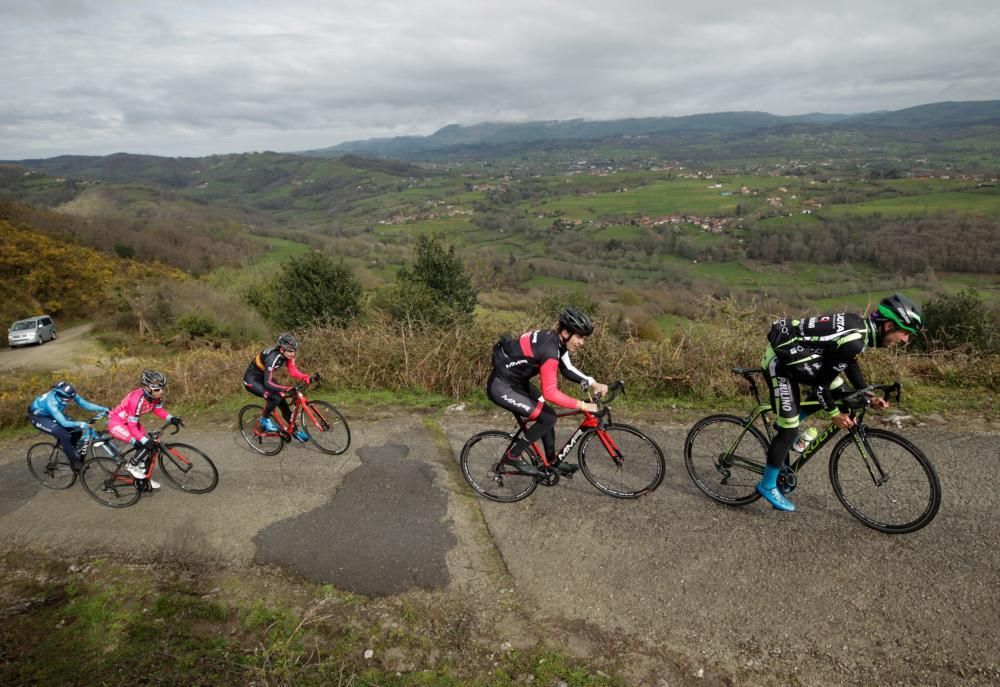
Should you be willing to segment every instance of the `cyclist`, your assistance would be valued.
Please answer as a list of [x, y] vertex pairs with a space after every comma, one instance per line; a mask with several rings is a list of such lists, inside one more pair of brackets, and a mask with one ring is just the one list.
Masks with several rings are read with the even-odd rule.
[[[266, 403], [260, 422], [261, 429], [268, 432], [280, 432], [279, 428], [271, 416], [275, 408], [279, 408], [287, 424], [291, 419], [291, 410], [285, 398], [292, 387], [279, 384], [275, 381], [273, 376], [276, 370], [287, 366], [288, 374], [295, 379], [311, 384], [318, 375], [309, 376], [298, 369], [294, 362], [299, 346], [298, 338], [287, 332], [279, 335], [275, 346], [258, 353], [249, 364], [243, 380], [244, 386], [249, 393], [265, 399]], [[300, 428], [292, 435], [299, 441], [305, 443], [309, 436]]]
[[90, 402], [78, 394], [73, 384], [61, 380], [52, 386], [51, 390], [35, 398], [29, 406], [28, 419], [37, 429], [56, 438], [70, 462], [71, 469], [78, 473], [83, 463], [76, 447], [84, 432], [89, 430], [88, 423], [75, 421], [65, 416], [66, 407], [71, 402], [90, 412], [106, 415], [110, 412], [109, 408]]
[[[165, 375], [161, 372], [153, 370], [144, 370], [140, 376], [139, 387], [131, 391], [112, 411], [108, 425], [109, 432], [116, 438], [142, 449], [136, 451], [128, 462], [127, 470], [134, 478], [141, 479], [146, 476], [146, 461], [156, 442], [148, 436], [140, 421], [142, 415], [151, 412], [158, 417], [176, 426], [183, 425], [182, 419], [169, 413], [163, 408], [162, 396], [167, 383]], [[160, 484], [150, 478], [150, 487], [154, 489], [160, 488]]]
[[[789, 449], [797, 437], [799, 421], [799, 383], [812, 386], [822, 409], [828, 412], [834, 423], [841, 429], [849, 429], [854, 423], [849, 414], [840, 412], [835, 403], [831, 391], [838, 376], [843, 373], [856, 390], [867, 386], [857, 358], [868, 346], [888, 347], [904, 344], [924, 325], [921, 308], [904, 295], [895, 294], [882, 299], [877, 309], [867, 318], [851, 313], [837, 313], [801, 319], [779, 319], [773, 323], [768, 335], [769, 344], [760, 363], [771, 385], [773, 406], [776, 416], [776, 434], [770, 446], [764, 475], [756, 490], [778, 510], [794, 511], [795, 507], [777, 488], [777, 477], [787, 458]], [[875, 408], [886, 408], [889, 404], [885, 399], [873, 397], [869, 400]]]
[[[531, 443], [541, 438], [548, 461], [555, 463], [555, 427], [557, 416], [545, 401], [580, 411], [597, 412], [597, 406], [571, 397], [558, 390], [557, 370], [566, 378], [576, 383], [585, 383], [598, 394], [607, 394], [608, 387], [588, 376], [573, 366], [569, 354], [574, 353], [584, 345], [585, 338], [593, 334], [593, 324], [586, 314], [575, 308], [567, 307], [560, 313], [558, 321], [552, 329], [526, 332], [518, 339], [504, 337], [493, 347], [493, 368], [487, 383], [487, 394], [493, 402], [520, 417], [534, 422], [504, 456], [522, 473], [531, 476], [541, 476], [540, 471], [530, 461], [522, 459], [523, 453]], [[561, 462], [555, 465], [562, 475], [571, 475], [578, 469], [578, 465]], [[542, 389], [540, 393], [530, 380], [540, 374]]]

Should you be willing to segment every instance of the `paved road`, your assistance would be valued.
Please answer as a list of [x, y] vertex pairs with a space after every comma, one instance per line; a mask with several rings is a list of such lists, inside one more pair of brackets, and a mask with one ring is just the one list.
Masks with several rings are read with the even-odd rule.
[[[454, 465], [464, 439], [486, 426], [507, 424], [503, 417], [449, 413], [438, 419], [411, 414], [352, 424], [354, 439], [348, 455], [332, 458], [295, 444], [273, 459], [250, 453], [233, 429], [188, 427], [178, 438], [203, 448], [219, 465], [221, 482], [213, 494], [195, 497], [168, 489], [119, 512], [94, 503], [79, 487], [57, 493], [35, 484], [23, 464], [26, 440], [0, 445], [0, 548], [53, 548], [83, 555], [111, 555], [138, 560], [186, 559], [232, 566], [268, 564], [365, 594], [385, 594], [416, 588], [468, 594], [497, 592], [497, 580], [514, 587], [541, 624], [574, 628], [584, 653], [643, 643], [705, 669], [705, 684], [725, 676], [745, 684], [996, 684], [1000, 678], [1000, 530], [996, 487], [987, 477], [998, 464], [997, 432], [948, 434], [933, 426], [905, 430], [937, 464], [946, 495], [936, 522], [914, 535], [890, 537], [861, 526], [834, 499], [821, 458], [807, 468], [795, 496], [799, 512], [781, 515], [759, 504], [733, 510], [709, 502], [688, 482], [679, 450], [687, 427], [654, 420], [643, 422], [667, 453], [668, 475], [658, 492], [636, 501], [620, 501], [600, 494], [580, 476], [512, 505], [471, 498]], [[530, 630], [497, 618], [498, 640], [536, 641]]]

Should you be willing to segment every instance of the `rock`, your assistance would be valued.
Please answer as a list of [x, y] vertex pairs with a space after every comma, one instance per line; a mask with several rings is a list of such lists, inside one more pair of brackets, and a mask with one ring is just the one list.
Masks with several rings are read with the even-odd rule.
[[374, 651], [371, 649], [366, 649], [363, 655], [365, 659], [372, 659], [374, 655]]
[[453, 404], [447, 407], [446, 412], [455, 412], [453, 413], [463, 412], [465, 409], [465, 403], [459, 403], [457, 404]]

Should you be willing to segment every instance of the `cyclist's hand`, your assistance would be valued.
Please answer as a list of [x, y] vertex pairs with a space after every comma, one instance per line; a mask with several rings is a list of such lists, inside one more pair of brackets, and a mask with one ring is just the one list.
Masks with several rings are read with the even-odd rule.
[[871, 406], [875, 408], [880, 409], [888, 408], [890, 404], [886, 399], [879, 397], [871, 397], [869, 400]]
[[598, 413], [599, 409], [597, 404], [593, 403], [583, 402], [581, 410], [591, 413]]
[[78, 428], [79, 428], [86, 431], [90, 429], [90, 424], [87, 422], [78, 422], [77, 424]]
[[852, 417], [846, 413], [840, 413], [840, 414], [832, 418], [833, 423], [840, 429], [850, 429], [855, 423]]
[[314, 372], [309, 378], [308, 383], [311, 385], [317, 384], [322, 378], [320, 372]]
[[177, 416], [171, 416], [169, 420], [170, 424], [178, 428], [184, 424], [181, 418]]
[[608, 385], [599, 382], [595, 382], [589, 387], [591, 392], [595, 395], [603, 397], [608, 393]]

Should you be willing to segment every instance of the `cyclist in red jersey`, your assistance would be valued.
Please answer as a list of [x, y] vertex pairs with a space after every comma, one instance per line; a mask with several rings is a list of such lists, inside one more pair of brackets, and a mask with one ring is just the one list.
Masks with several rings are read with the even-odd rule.
[[[608, 387], [583, 373], [572, 364], [569, 354], [578, 351], [584, 344], [585, 338], [593, 334], [593, 325], [589, 317], [578, 309], [570, 307], [561, 312], [557, 323], [552, 329], [527, 332], [518, 339], [506, 338], [497, 343], [493, 350], [493, 369], [487, 383], [487, 394], [493, 402], [520, 417], [535, 422], [511, 448], [507, 457], [523, 474], [540, 477], [540, 471], [528, 461], [520, 459], [531, 442], [541, 439], [548, 461], [556, 463], [554, 428], [558, 417], [546, 401], [562, 407], [583, 411], [597, 412], [597, 406], [566, 395], [558, 389], [557, 373], [578, 384], [585, 384], [596, 393], [607, 394]], [[579, 466], [562, 461], [555, 465], [562, 475], [572, 475]], [[530, 382], [537, 374], [541, 379], [541, 392]]]
[[[261, 428], [268, 432], [278, 432], [279, 428], [271, 416], [277, 407], [287, 423], [291, 418], [291, 410], [286, 398], [292, 387], [280, 384], [274, 378], [274, 372], [283, 367], [287, 367], [288, 374], [295, 379], [311, 384], [318, 375], [311, 377], [298, 369], [294, 361], [299, 345], [297, 338], [288, 332], [279, 335], [276, 346], [258, 353], [250, 363], [245, 373], [243, 382], [246, 390], [252, 394], [265, 399], [266, 403], [260, 422]], [[292, 435], [299, 441], [305, 443], [309, 436], [300, 428]]]

